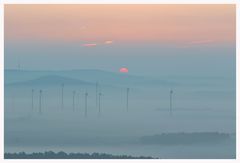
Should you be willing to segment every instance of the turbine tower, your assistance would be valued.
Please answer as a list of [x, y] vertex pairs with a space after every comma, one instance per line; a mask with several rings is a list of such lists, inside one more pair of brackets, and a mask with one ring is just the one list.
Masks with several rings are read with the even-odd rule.
[[87, 117], [87, 102], [88, 92], [86, 90], [85, 95], [85, 117]]
[[32, 99], [32, 108], [31, 106], [33, 112], [34, 107], [34, 103], [33, 99], [34, 95], [34, 89], [32, 89], [31, 99], [32, 97], [31, 101]]
[[76, 91], [73, 91], [73, 112], [75, 109], [75, 97]]
[[127, 88], [127, 94], [126, 98], [127, 96], [126, 101], [126, 106], [127, 112], [128, 110], [129, 106], [128, 108], [129, 95], [129, 90], [131, 89]]
[[42, 90], [40, 90], [39, 93], [39, 114], [42, 114]]
[[98, 82], [96, 82], [96, 109], [98, 106]]
[[15, 98], [13, 94], [12, 93], [11, 98], [12, 109], [14, 112], [15, 104]]
[[18, 63], [17, 68], [18, 66], [18, 71], [20, 71], [21, 67], [19, 57], [18, 59]]
[[80, 99], [80, 92], [81, 92], [80, 90], [77, 94], [77, 98], [79, 107], [79, 110], [81, 110]]
[[101, 113], [101, 98], [102, 94], [103, 93], [99, 92], [98, 97], [99, 97], [98, 102], [99, 106], [98, 104], [99, 113], [98, 111], [100, 117]]
[[62, 84], [61, 87], [61, 108], [63, 111], [64, 105], [64, 100], [63, 102], [64, 98], [63, 95], [64, 97], [64, 84]]
[[172, 115], [172, 102], [173, 90], [170, 90], [170, 115]]

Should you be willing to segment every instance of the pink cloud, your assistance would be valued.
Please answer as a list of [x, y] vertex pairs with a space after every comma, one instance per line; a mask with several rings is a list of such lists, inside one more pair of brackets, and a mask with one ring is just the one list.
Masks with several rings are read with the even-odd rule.
[[86, 44], [82, 44], [82, 46], [87, 47], [93, 47], [97, 45], [98, 44], [92, 43], [88, 43]]
[[103, 43], [105, 44], [112, 44], [114, 42], [112, 40], [108, 40]]
[[82, 46], [87, 47], [94, 47], [98, 45], [100, 46], [104, 44], [108, 44], [107, 45], [114, 43], [113, 42], [112, 40], [108, 40], [106, 41], [102, 42], [104, 43], [86, 43], [82, 44]]

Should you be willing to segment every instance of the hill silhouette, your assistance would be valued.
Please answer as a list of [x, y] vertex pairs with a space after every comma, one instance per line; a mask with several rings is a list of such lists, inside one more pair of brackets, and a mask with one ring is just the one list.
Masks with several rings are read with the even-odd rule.
[[81, 80], [70, 78], [65, 77], [56, 75], [46, 75], [48, 76], [43, 76], [36, 79], [20, 82], [15, 82], [10, 84], [6, 84], [9, 86], [26, 85], [26, 86], [33, 85], [54, 85], [58, 84], [59, 85], [63, 83], [69, 85], [94, 85], [94, 83], [88, 82]]
[[[68, 70], [50, 71], [44, 70], [46, 71], [36, 70], [13, 70], [7, 69], [5, 70], [4, 71], [5, 75], [4, 82], [7, 84], [19, 82], [25, 82], [37, 79], [42, 77], [49, 76], [59, 76], [71, 79], [84, 81], [87, 82], [93, 82], [97, 81], [101, 83], [110, 84], [114, 83], [115, 84], [119, 85], [130, 84], [142, 84], [159, 85], [170, 86], [178, 84], [176, 83], [164, 80], [157, 79], [149, 77], [139, 76], [131, 74], [125, 74], [117, 72], [103, 71], [105, 70], [90, 69]], [[66, 80], [64, 79], [59, 79], [62, 80]]]

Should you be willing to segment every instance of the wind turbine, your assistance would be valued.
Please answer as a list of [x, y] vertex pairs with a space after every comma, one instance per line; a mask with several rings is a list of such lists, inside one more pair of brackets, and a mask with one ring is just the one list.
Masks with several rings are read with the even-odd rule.
[[129, 98], [129, 90], [131, 89], [127, 88], [126, 92], [127, 90], [126, 101], [126, 106], [127, 112], [129, 108], [128, 104]]
[[39, 93], [39, 114], [42, 114], [42, 90], [40, 90]]
[[170, 115], [172, 115], [172, 102], [173, 90], [171, 88], [170, 93]]
[[32, 112], [34, 108], [34, 103], [33, 99], [34, 93], [34, 89], [32, 89], [31, 99], [32, 97], [31, 101], [32, 99]]
[[76, 91], [73, 91], [73, 112], [75, 109], [75, 97]]
[[87, 117], [87, 102], [88, 92], [86, 90], [85, 95], [85, 117]]
[[80, 96], [81, 92], [80, 90], [77, 94], [77, 98], [79, 107], [79, 110], [81, 110], [81, 106], [80, 103], [81, 105], [80, 100]]
[[11, 98], [12, 109], [14, 112], [15, 108], [14, 110], [15, 106], [15, 97], [12, 93]]
[[98, 105], [99, 103], [98, 108], [98, 113], [100, 117], [101, 114], [101, 97], [102, 95], [101, 90], [98, 95]]
[[61, 108], [63, 111], [64, 105], [64, 100], [63, 102], [64, 98], [64, 84], [61, 84]]
[[96, 109], [98, 105], [98, 82], [96, 82]]
[[21, 67], [19, 57], [18, 59], [18, 63], [17, 68], [18, 66], [18, 71], [20, 71]]

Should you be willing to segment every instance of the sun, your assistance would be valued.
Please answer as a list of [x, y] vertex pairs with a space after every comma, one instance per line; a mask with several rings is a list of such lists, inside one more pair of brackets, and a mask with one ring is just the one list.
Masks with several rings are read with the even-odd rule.
[[119, 72], [124, 73], [128, 73], [128, 68], [124, 67], [123, 67], [119, 69]]

